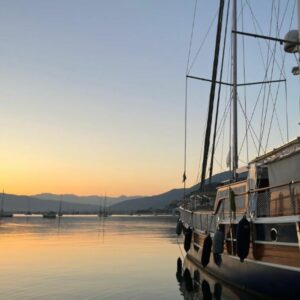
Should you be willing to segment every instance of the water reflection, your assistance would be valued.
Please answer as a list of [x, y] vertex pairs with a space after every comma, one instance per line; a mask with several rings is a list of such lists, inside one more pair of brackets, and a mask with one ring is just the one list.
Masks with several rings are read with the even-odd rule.
[[204, 300], [209, 300], [213, 299], [218, 300], [224, 299], [222, 300], [249, 299], [254, 299], [252, 294], [250, 295], [240, 290], [226, 284], [214, 277], [204, 271], [198, 267], [185, 256], [183, 263], [180, 257], [177, 260], [177, 267], [176, 278], [179, 285], [179, 289], [183, 299], [190, 300], [197, 300], [195, 299]]
[[0, 280], [1, 299], [13, 300], [24, 299], [101, 299], [105, 300], [124, 299], [166, 299], [183, 299], [176, 286], [172, 275], [176, 268], [174, 262], [179, 252], [174, 228], [176, 223], [176, 218], [168, 217], [152, 217], [116, 216], [108, 217], [104, 220], [96, 216], [65, 216], [54, 219], [45, 219], [40, 216], [33, 215], [29, 216], [18, 216], [9, 220], [0, 220], [0, 263], [1, 267]]
[[98, 215], [98, 241], [102, 240], [101, 241], [103, 244], [105, 241], [105, 223], [106, 217], [105, 217], [102, 215]]

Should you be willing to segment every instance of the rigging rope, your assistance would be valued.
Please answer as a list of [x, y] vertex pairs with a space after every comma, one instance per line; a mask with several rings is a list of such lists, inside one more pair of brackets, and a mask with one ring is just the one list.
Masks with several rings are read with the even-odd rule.
[[[281, 75], [284, 79], [285, 77], [285, 73], [283, 68], [282, 65], [280, 66], [276, 59], [275, 50], [271, 49], [268, 42], [266, 42], [268, 49], [269, 50], [270, 50], [272, 54], [271, 54], [270, 58], [271, 59], [267, 58], [267, 63], [265, 63], [262, 53], [261, 45], [260, 44], [258, 40], [258, 45], [259, 47], [262, 60], [265, 70], [265, 76], [264, 80], [266, 80], [268, 72], [269, 69], [273, 70], [274, 66], [274, 62], [278, 67], [280, 71], [280, 77]], [[252, 16], [253, 24], [256, 34], [257, 32], [257, 28], [262, 32], [261, 28], [256, 18], [248, 1], [249, 0], [246, 0], [247, 6], [248, 6]], [[263, 86], [261, 86], [258, 96], [251, 115], [250, 120], [250, 124], [252, 120], [261, 94], [263, 90]], [[281, 20], [280, 25], [277, 25], [277, 31], [276, 35], [278, 35], [281, 29], [283, 22], [284, 19], [286, 15], [287, 9], [288, 3], [285, 9]], [[273, 104], [277, 102], [278, 90], [276, 93], [275, 101], [273, 98], [272, 92], [269, 88], [268, 99], [272, 98]], [[274, 112], [276, 116], [276, 120], [279, 126], [279, 131], [282, 131], [281, 130], [276, 110]], [[262, 110], [262, 114], [264, 112], [263, 116], [266, 116], [267, 110], [267, 104], [266, 107]], [[261, 148], [262, 139], [261, 137], [258, 141]], [[279, 14], [277, 14], [277, 24], [279, 24]], [[267, 119], [264, 117], [262, 117], [262, 121], [263, 120]], [[242, 144], [243, 146], [245, 139], [245, 136]], [[265, 126], [261, 126], [262, 130]], [[260, 136], [263, 136], [262, 131]], [[247, 128], [250, 128], [249, 124]], [[270, 63], [273, 62], [273, 64]], [[253, 141], [255, 144], [254, 140]]]
[[217, 18], [218, 14], [218, 11], [217, 11], [213, 18], [205, 35], [202, 42], [199, 47], [193, 60], [190, 67], [189, 68], [187, 72], [187, 74], [189, 74], [196, 61], [201, 50], [204, 45], [209, 33], [211, 30], [216, 18]]
[[[251, 14], [253, 24], [256, 35], [258, 31], [257, 30], [257, 26], [261, 35], [262, 33], [263, 35], [263, 31], [259, 24], [259, 23], [256, 18], [251, 6], [249, 2], [249, 0], [246, 0], [247, 5]], [[276, 63], [279, 69], [280, 69], [280, 66], [276, 59], [275, 58], [275, 63]], [[268, 41], [264, 40], [262, 40], [266, 43], [267, 47], [269, 47], [268, 45]], [[259, 38], [257, 41], [259, 42]], [[260, 46], [260, 43], [259, 44]]]
[[289, 133], [288, 118], [288, 104], [287, 97], [288, 99], [287, 92], [288, 94], [287, 89], [287, 83], [285, 81], [285, 97], [286, 113], [286, 126], [287, 142], [289, 142]]
[[[262, 122], [261, 131], [259, 149], [259, 153], [263, 142], [263, 137], [265, 130], [266, 123], [268, 110], [270, 98], [272, 98], [273, 103], [274, 103], [273, 98], [271, 91], [271, 83], [269, 83], [268, 86], [267, 100], [266, 102], [265, 113], [262, 109]], [[274, 66], [275, 57], [277, 48], [277, 43], [274, 43], [274, 48], [273, 55], [271, 55], [270, 59], [270, 63], [272, 58], [273, 57], [269, 80], [273, 80]], [[278, 37], [278, 32], [279, 8], [276, 17], [276, 37]], [[270, 26], [270, 30], [269, 35], [271, 35], [272, 18], [271, 17]], [[276, 3], [273, 7], [276, 15]], [[277, 93], [276, 95], [278, 95], [278, 91]], [[274, 0], [273, 3], [274, 5]], [[274, 114], [274, 109], [273, 112]], [[273, 118], [273, 113], [272, 116]], [[277, 100], [277, 96], [276, 97]]]
[[[275, 101], [271, 96], [273, 103], [273, 108], [272, 117], [270, 122], [269, 129], [267, 137], [267, 139], [265, 147], [265, 152], [266, 154], [269, 139], [271, 131], [273, 121], [274, 113], [276, 119], [280, 134], [281, 138], [284, 144], [284, 140], [278, 116], [276, 109], [277, 98], [279, 91], [279, 83], [277, 86]], [[286, 81], [285, 83], [285, 96], [286, 108], [286, 112], [287, 140], [287, 142], [289, 138], [288, 135], [288, 121], [287, 102], [287, 92]], [[281, 74], [283, 73], [284, 68], [284, 64], [286, 56], [286, 53], [284, 53], [284, 55], [282, 57]], [[289, 30], [291, 29], [292, 23], [292, 19], [294, 19], [291, 16], [291, 20], [289, 26]], [[292, 13], [292, 16], [294, 15], [295, 7], [295, 2]], [[286, 14], [287, 8], [288, 5], [287, 5], [285, 10], [284, 15]], [[278, 36], [281, 29], [281, 27], [278, 30]], [[283, 21], [282, 19], [281, 25], [282, 27]]]
[[187, 177], [186, 172], [186, 168], [187, 148], [187, 116], [188, 100], [187, 102], [188, 96], [188, 82], [187, 78], [189, 65], [191, 53], [192, 43], [193, 39], [195, 22], [197, 7], [198, 0], [195, 0], [194, 12], [193, 17], [192, 27], [190, 39], [188, 55], [186, 68], [186, 72], [185, 91], [185, 103], [184, 122], [184, 171], [183, 176], [184, 190], [183, 197], [185, 200], [186, 186], [186, 181]]
[[[282, 132], [283, 122], [280, 126], [279, 118], [277, 113], [278, 107], [277, 102], [281, 86], [280, 82], [273, 88], [270, 83], [264, 83], [257, 90], [258, 94], [254, 106], [247, 104], [247, 93], [246, 86], [244, 86], [244, 104], [238, 99], [239, 105], [245, 117], [245, 135], [241, 144], [239, 155], [245, 150], [244, 146], [246, 142], [246, 161], [249, 162], [249, 142], [254, 144], [258, 154], [262, 151], [266, 151], [271, 134], [271, 130], [274, 116], [278, 127], [281, 139], [284, 140]], [[281, 47], [274, 46], [268, 41], [261, 43], [258, 39], [258, 44], [264, 75], [263, 81], [270, 81], [278, 72], [281, 80], [286, 78], [286, 73], [284, 68], [285, 54]], [[220, 142], [222, 145], [222, 154], [223, 152], [225, 129], [225, 123], [228, 119], [228, 113], [231, 112], [229, 103], [225, 106], [223, 116], [218, 123], [219, 113], [219, 99], [221, 91], [221, 86], [219, 86], [218, 95], [217, 106], [215, 114], [215, 127], [212, 150], [207, 149], [211, 156], [211, 163], [209, 171], [210, 178], [213, 171], [213, 159], [222, 167], [223, 161], [220, 163], [214, 158], [215, 148]], [[269, 32], [269, 36], [274, 29], [278, 37], [283, 26], [289, 25], [283, 21], [288, 17], [287, 11], [291, 2], [287, 1], [282, 15], [279, 11], [283, 8], [280, 1], [273, 0], [272, 5]], [[196, 0], [195, 5], [191, 36], [188, 58], [187, 62], [186, 75], [191, 71], [206, 40], [218, 13], [214, 17], [194, 58], [191, 58], [192, 39], [194, 35], [194, 30], [197, 5], [197, 0]], [[244, 7], [248, 7], [252, 20], [255, 33], [263, 33], [260, 25], [252, 10], [249, 0], [244, 0], [242, 4], [241, 17], [242, 31], [244, 31]], [[187, 145], [187, 107], [188, 81], [186, 78], [185, 105], [185, 134], [184, 157], [184, 188], [185, 190]], [[287, 140], [289, 139], [287, 89], [286, 80], [284, 84], [285, 100], [286, 136]], [[244, 83], [246, 79], [245, 49], [244, 35], [242, 39], [243, 75]], [[261, 107], [261, 125], [259, 130], [255, 129], [254, 119], [258, 116], [258, 111]], [[223, 54], [220, 72], [220, 82], [222, 77], [224, 57], [225, 37], [224, 42]], [[202, 178], [205, 172], [202, 164]], [[265, 44], [267, 51], [262, 51]], [[290, 27], [291, 29], [292, 19], [291, 17]], [[300, 109], [300, 97], [299, 99], [299, 111]], [[271, 122], [267, 121], [271, 116]], [[294, 3], [293, 15], [294, 14], [295, 2]], [[231, 132], [231, 121], [229, 131]], [[262, 54], [267, 52], [267, 56]], [[198, 171], [200, 176], [200, 167]], [[225, 36], [227, 30], [225, 28]], [[248, 112], [250, 117], [248, 119]]]
[[186, 68], [186, 75], [188, 75], [189, 71], [189, 65], [191, 53], [192, 44], [194, 32], [195, 22], [197, 8], [198, 0], [195, 0], [194, 12], [193, 16], [192, 27], [190, 39], [188, 55], [187, 63]]
[[185, 104], [184, 121], [184, 171], [183, 176], [184, 190], [183, 197], [185, 200], [186, 186], [186, 181], [187, 177], [186, 172], [187, 151], [187, 105], [188, 107], [187, 97], [188, 83], [187, 78], [186, 76], [185, 89]]

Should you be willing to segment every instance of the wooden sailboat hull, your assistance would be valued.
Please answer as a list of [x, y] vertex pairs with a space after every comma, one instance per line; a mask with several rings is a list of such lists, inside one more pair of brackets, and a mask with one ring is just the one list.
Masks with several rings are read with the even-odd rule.
[[[251, 300], [255, 299], [260, 300], [264, 300], [266, 297], [260, 297], [247, 292], [247, 291], [235, 288], [214, 276], [205, 271], [194, 263], [186, 256], [183, 262], [182, 269], [177, 267], [176, 277], [180, 286], [180, 290], [184, 297], [184, 299], [226, 299], [235, 300], [240, 299], [247, 300]], [[186, 270], [190, 271], [186, 274], [191, 276], [184, 276]], [[178, 267], [178, 261], [177, 264]]]
[[[292, 267], [253, 260], [251, 259], [246, 259], [241, 263], [238, 257], [225, 254], [221, 254], [222, 262], [220, 266], [216, 265], [213, 258], [213, 255], [210, 256], [210, 261], [205, 270], [216, 277], [230, 284], [239, 288], [258, 295], [275, 299], [293, 298], [300, 295], [300, 268]], [[202, 268], [201, 261], [201, 257], [202, 249], [196, 250], [192, 247], [186, 256], [198, 266]]]

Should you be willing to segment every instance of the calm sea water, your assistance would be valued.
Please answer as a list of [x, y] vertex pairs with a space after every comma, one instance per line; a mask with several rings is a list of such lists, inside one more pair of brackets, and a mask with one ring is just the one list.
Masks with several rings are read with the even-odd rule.
[[[0, 224], [0, 264], [1, 268], [0, 277], [0, 299], [138, 299], [245, 299], [241, 295], [211, 278], [203, 279], [197, 285], [177, 272], [177, 260], [179, 256], [183, 259], [180, 245], [175, 234], [176, 219], [171, 217], [113, 216], [101, 219], [94, 216], [65, 216], [60, 219], [49, 220], [36, 216], [18, 216], [11, 219], [1, 219]], [[189, 268], [191, 274], [194, 274], [194, 266], [185, 260], [184, 266]]]

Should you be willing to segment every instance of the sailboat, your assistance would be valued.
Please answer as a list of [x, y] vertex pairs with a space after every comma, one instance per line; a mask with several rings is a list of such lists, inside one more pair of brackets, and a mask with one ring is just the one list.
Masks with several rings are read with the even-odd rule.
[[108, 217], [109, 215], [107, 204], [107, 198], [105, 193], [104, 205], [103, 216], [104, 217]]
[[101, 199], [99, 199], [99, 203], [98, 214], [97, 214], [99, 218], [100, 216], [100, 219], [103, 215], [103, 207], [102, 206], [103, 198]]
[[27, 211], [25, 213], [26, 216], [32, 215], [30, 202], [30, 198], [28, 196], [27, 203]]
[[[107, 207], [107, 200], [106, 193], [104, 199], [104, 200], [100, 201], [102, 200], [99, 200], [99, 207], [98, 216], [101, 217], [108, 217], [109, 215]], [[101, 206], [102, 202], [103, 201], [103, 207], [102, 204]]]
[[5, 212], [4, 209], [4, 199], [5, 201], [4, 197], [5, 199], [4, 193], [4, 189], [3, 191], [1, 201], [1, 205], [0, 218], [14, 217], [13, 216], [13, 214], [8, 212]]
[[[257, 38], [283, 45], [285, 53], [293, 53], [297, 58], [297, 66], [292, 69], [293, 75], [299, 75], [299, 64], [300, 0], [297, 1], [298, 19], [298, 30], [290, 30], [283, 39], [275, 37], [237, 31], [237, 0], [232, 0], [228, 9], [232, 12], [231, 45], [232, 65], [230, 86], [231, 90], [231, 149], [228, 161], [231, 167], [229, 180], [210, 184], [212, 174], [207, 178], [207, 168], [209, 152], [212, 147], [209, 143], [211, 135], [212, 112], [215, 86], [224, 84], [217, 80], [218, 58], [221, 41], [222, 20], [224, 8], [224, 1], [220, 0], [213, 72], [211, 82], [210, 101], [206, 128], [201, 180], [199, 189], [191, 193], [186, 193], [179, 207], [180, 217], [177, 224], [177, 234], [184, 233], [184, 246], [188, 259], [212, 275], [240, 289], [246, 290], [255, 295], [266, 296], [275, 299], [293, 298], [300, 295], [300, 140], [300, 136], [248, 161], [243, 168], [239, 168], [238, 134], [237, 53], [237, 36], [242, 35], [248, 38]], [[184, 185], [187, 176], [184, 169]]]
[[49, 211], [44, 213], [43, 214], [43, 218], [51, 219], [55, 219], [57, 215], [55, 211]]
[[59, 205], [58, 215], [59, 217], [63, 216], [62, 209], [62, 196], [61, 194]]

